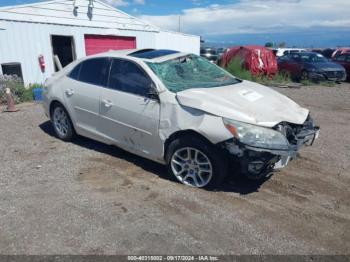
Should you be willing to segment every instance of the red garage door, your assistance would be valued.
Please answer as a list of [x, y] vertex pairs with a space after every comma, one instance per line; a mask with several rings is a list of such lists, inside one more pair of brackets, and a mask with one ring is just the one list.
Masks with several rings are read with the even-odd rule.
[[93, 35], [85, 35], [85, 41], [86, 55], [91, 55], [104, 52], [111, 50], [133, 49], [136, 48], [136, 41], [135, 37], [125, 37], [113, 36]]

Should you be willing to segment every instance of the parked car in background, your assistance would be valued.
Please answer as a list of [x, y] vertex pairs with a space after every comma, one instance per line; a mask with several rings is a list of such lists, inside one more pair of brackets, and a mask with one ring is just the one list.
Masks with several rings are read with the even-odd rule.
[[319, 128], [315, 126], [308, 110], [300, 106], [287, 97], [265, 86], [252, 82], [239, 80], [218, 66], [199, 56], [170, 50], [147, 50], [133, 50], [113, 51], [83, 58], [72, 63], [46, 81], [43, 93], [45, 113], [50, 118], [57, 137], [65, 141], [70, 141], [77, 134], [109, 144], [115, 145], [145, 158], [167, 165], [170, 175], [174, 176], [183, 184], [195, 187], [211, 187], [220, 184], [227, 173], [228, 164], [236, 163], [236, 172], [245, 174], [248, 178], [259, 179], [269, 175], [274, 168], [284, 167], [295, 156], [302, 145], [311, 145], [318, 136]]
[[301, 53], [297, 53], [284, 56], [278, 59], [278, 67], [281, 72], [287, 72], [291, 75], [292, 79], [299, 80], [308, 80], [308, 79], [316, 81], [324, 80], [339, 81], [346, 81], [346, 73], [344, 68], [340, 65], [329, 60], [322, 55], [317, 53], [309, 52], [303, 52]]
[[217, 52], [218, 59], [220, 59], [224, 53], [229, 49], [225, 48], [219, 48], [218, 47]]
[[347, 76], [347, 80], [350, 81], [350, 53], [346, 53], [336, 56], [333, 60], [333, 61], [341, 65], [345, 68]]
[[323, 54], [323, 49], [310, 49], [312, 50], [308, 50], [308, 51], [316, 53]]
[[278, 49], [274, 48], [276, 49], [272, 49], [274, 53], [277, 57], [279, 57], [290, 54], [304, 52], [308, 51], [306, 49], [296, 48], [276, 48]]
[[216, 50], [213, 48], [201, 48], [200, 51], [200, 56], [204, 57], [205, 58], [210, 61], [215, 63], [218, 59], [218, 55]]
[[339, 48], [335, 50], [332, 54], [332, 58], [334, 58], [342, 54], [349, 53], [350, 53], [350, 48]]
[[334, 53], [335, 49], [329, 48], [325, 48], [327, 49], [323, 49], [321, 54], [325, 57], [330, 59], [331, 57], [332, 59], [332, 54]]

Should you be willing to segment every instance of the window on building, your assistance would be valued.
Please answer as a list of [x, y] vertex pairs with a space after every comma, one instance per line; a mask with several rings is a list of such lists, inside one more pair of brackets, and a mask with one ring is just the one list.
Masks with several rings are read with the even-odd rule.
[[19, 63], [6, 63], [1, 65], [3, 75], [16, 75], [23, 80], [22, 70], [21, 68], [21, 64]]

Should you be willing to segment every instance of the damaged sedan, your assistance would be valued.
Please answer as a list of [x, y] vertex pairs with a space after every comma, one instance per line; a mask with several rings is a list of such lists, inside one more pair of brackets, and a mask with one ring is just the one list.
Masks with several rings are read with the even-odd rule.
[[43, 96], [46, 115], [50, 118], [57, 136], [64, 141], [70, 141], [78, 134], [108, 144], [117, 146], [125, 150], [160, 163], [167, 165], [169, 173], [182, 183], [189, 186], [210, 188], [219, 185], [227, 174], [230, 166], [234, 163], [233, 173], [242, 174], [251, 179], [260, 179], [270, 174], [274, 169], [286, 166], [296, 155], [302, 145], [312, 145], [320, 130], [314, 123], [308, 110], [298, 105], [287, 97], [267, 87], [251, 82], [238, 79], [219, 67], [196, 55], [167, 50], [142, 49], [144, 50], [133, 50], [113, 51], [83, 58], [69, 65], [46, 81]]

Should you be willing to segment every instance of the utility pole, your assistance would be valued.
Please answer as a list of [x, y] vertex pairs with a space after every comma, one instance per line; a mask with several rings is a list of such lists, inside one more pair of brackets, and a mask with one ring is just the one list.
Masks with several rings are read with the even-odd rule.
[[178, 31], [181, 32], [181, 15], [179, 15], [178, 20]]

